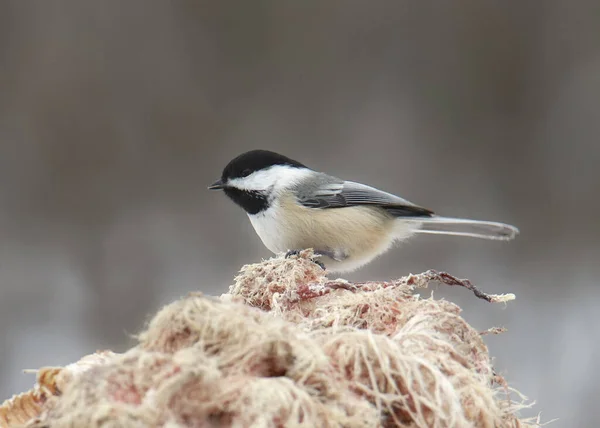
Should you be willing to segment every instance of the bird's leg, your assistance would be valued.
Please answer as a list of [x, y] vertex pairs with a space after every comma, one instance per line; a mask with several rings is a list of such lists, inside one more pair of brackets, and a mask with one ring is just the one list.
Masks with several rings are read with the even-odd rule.
[[317, 259], [313, 258], [312, 257], [311, 261], [319, 266], [322, 270], [326, 270], [324, 263], [323, 263]]
[[[288, 250], [285, 255], [285, 258], [288, 258], [292, 256], [297, 256], [300, 252], [302, 250]], [[311, 261], [319, 266], [324, 270], [326, 270], [325, 265], [320, 261], [314, 258], [311, 258]], [[316, 251], [315, 249], [314, 254], [319, 255], [327, 255], [322, 252]]]
[[342, 250], [314, 250], [314, 254], [324, 256], [331, 258], [331, 259], [339, 262], [344, 260], [348, 258], [348, 255]]
[[[315, 249], [314, 252], [315, 255], [325, 256], [335, 261], [339, 262], [344, 260], [348, 258], [347, 252], [338, 249], [334, 250], [319, 250]], [[322, 262], [314, 260], [313, 261], [321, 266], [325, 271], [325, 267]]]

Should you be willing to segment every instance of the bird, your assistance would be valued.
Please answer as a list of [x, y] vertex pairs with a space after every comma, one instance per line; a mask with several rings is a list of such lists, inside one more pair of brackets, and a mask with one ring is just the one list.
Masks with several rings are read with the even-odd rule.
[[225, 166], [219, 179], [207, 188], [211, 190], [219, 190], [246, 212], [255, 231], [265, 246], [275, 254], [285, 253], [287, 257], [306, 249], [312, 249], [319, 264], [329, 272], [351, 272], [367, 264], [399, 243], [417, 234], [444, 234], [496, 240], [512, 240], [520, 231], [514, 226], [497, 222], [439, 216], [432, 211], [395, 195], [361, 183], [346, 180], [312, 169], [293, 159], [269, 150], [256, 149], [242, 153], [233, 159]]

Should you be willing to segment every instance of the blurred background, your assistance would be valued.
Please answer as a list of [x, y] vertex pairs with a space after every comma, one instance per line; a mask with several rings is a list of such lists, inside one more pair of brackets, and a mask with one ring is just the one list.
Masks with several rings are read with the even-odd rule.
[[369, 183], [447, 215], [501, 221], [517, 225], [522, 233], [515, 242], [501, 243], [454, 237], [421, 236], [346, 278], [353, 279], [388, 279], [433, 268], [468, 278], [489, 293], [515, 292], [517, 300], [505, 306], [487, 304], [463, 289], [436, 288], [433, 293], [461, 304], [465, 317], [481, 331], [493, 326], [507, 326], [509, 333], [487, 338], [498, 371], [515, 387], [538, 403], [528, 416], [541, 411], [543, 419], [562, 418], [551, 426], [596, 427], [599, 414], [600, 377], [594, 364], [600, 357], [600, 220], [600, 3], [594, 0], [501, 2], [497, 1], [265, 1], [173, 2], [142, 0], [23, 2], [0, 2], [0, 401], [33, 385], [33, 376], [22, 374], [21, 369], [65, 364], [97, 349], [125, 350], [151, 313], [160, 306], [194, 289], [217, 295], [226, 291], [240, 266], [269, 256], [243, 212], [222, 195], [205, 190], [232, 157], [252, 148], [269, 148], [341, 177]]

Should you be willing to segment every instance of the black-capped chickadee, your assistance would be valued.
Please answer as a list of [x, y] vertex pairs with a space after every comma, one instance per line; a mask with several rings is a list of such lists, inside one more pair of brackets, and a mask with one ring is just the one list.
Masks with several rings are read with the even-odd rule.
[[224, 169], [221, 178], [208, 188], [212, 190], [223, 190], [227, 196], [246, 211], [256, 232], [269, 250], [275, 253], [313, 248], [328, 270], [338, 272], [351, 271], [369, 262], [390, 248], [394, 242], [402, 241], [417, 233], [457, 235], [499, 240], [511, 240], [517, 235], [518, 229], [510, 225], [500, 223], [439, 216], [400, 197], [357, 182], [347, 181], [310, 169], [299, 162], [274, 152], [262, 150], [253, 150], [242, 154], [230, 161]]

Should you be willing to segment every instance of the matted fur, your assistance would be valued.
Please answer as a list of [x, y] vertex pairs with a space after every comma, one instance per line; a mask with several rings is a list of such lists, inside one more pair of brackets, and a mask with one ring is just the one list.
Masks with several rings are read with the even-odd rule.
[[161, 309], [138, 337], [138, 345], [121, 355], [107, 352], [87, 357], [67, 367], [40, 370], [35, 389], [5, 402], [0, 409], [0, 427], [28, 426], [33, 427], [262, 427], [476, 427], [503, 428], [538, 426], [536, 422], [519, 420], [517, 413], [524, 405], [494, 372], [483, 336], [464, 321], [456, 304], [417, 296], [414, 288], [427, 286], [428, 275], [412, 275], [393, 282], [348, 283], [342, 280], [329, 280], [322, 269], [311, 261], [312, 253], [307, 251], [294, 258], [279, 257], [244, 267], [227, 294], [215, 299], [195, 292]]

